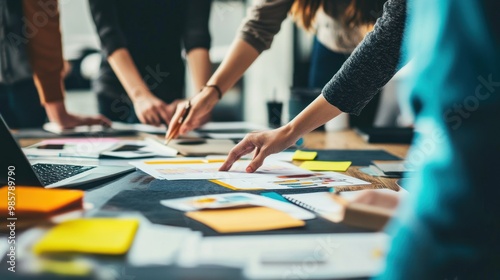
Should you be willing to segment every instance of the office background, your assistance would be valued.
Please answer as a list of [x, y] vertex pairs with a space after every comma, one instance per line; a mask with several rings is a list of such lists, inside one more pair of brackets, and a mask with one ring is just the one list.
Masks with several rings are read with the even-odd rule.
[[[264, 52], [245, 74], [242, 80], [231, 90], [226, 95], [213, 114], [214, 121], [228, 121], [243, 120], [255, 123], [267, 124], [267, 115], [254, 112], [266, 112], [266, 101], [276, 100], [283, 102], [283, 122], [294, 116], [289, 116], [289, 100], [297, 96], [291, 97], [291, 88], [303, 88], [307, 86], [307, 76], [313, 36], [294, 25], [290, 17], [282, 25], [280, 33], [275, 37], [271, 49]], [[71, 71], [66, 79], [67, 96], [66, 103], [71, 112], [90, 114], [97, 114], [97, 102], [94, 94], [90, 89], [90, 80], [97, 75], [99, 65], [101, 58], [98, 53], [99, 45], [99, 39], [93, 25], [87, 1], [83, 0], [60, 1], [64, 53], [65, 59], [71, 63]], [[247, 8], [252, 4], [252, 0], [216, 0], [213, 4], [210, 22], [210, 27], [212, 38], [212, 47], [210, 52], [214, 71], [221, 62], [237, 32], [242, 20], [245, 16]], [[397, 94], [405, 94], [397, 91], [398, 84], [412, 69], [404, 69], [385, 87], [374, 123], [377, 126], [406, 126], [412, 123], [412, 119], [408, 112], [397, 103]], [[187, 82], [186, 94], [191, 95], [197, 92], [192, 87], [191, 82]], [[309, 100], [306, 98], [302, 101], [306, 106]], [[333, 129], [340, 126], [334, 124]], [[186, 81], [190, 81], [189, 74]]]

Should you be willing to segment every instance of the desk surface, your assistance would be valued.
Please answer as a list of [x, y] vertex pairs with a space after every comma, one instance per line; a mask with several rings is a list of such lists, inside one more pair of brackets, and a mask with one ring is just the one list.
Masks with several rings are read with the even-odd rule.
[[[84, 200], [93, 204], [95, 208], [86, 214], [94, 216], [104, 205], [104, 209], [146, 211], [145, 216], [154, 222], [180, 226], [187, 226], [202, 233], [207, 236], [220, 235], [203, 225], [192, 221], [187, 223], [182, 214], [162, 206], [162, 217], [155, 216], [154, 211], [160, 211], [156, 203], [134, 204], [119, 199], [119, 197], [126, 198], [126, 191], [133, 192], [141, 195], [144, 201], [153, 201], [153, 196], [158, 202], [158, 199], [196, 195], [200, 195], [196, 181], [180, 184], [179, 182], [154, 180], [151, 176], [138, 171], [125, 176], [88, 189]], [[349, 130], [338, 132], [313, 132], [305, 136], [305, 147], [311, 149], [383, 149], [397, 156], [404, 158], [408, 150], [408, 145], [381, 144], [375, 145], [366, 143], [354, 132]], [[238, 270], [218, 268], [201, 268], [185, 270], [174, 267], [167, 267], [163, 268], [155, 268], [151, 270], [133, 271], [141, 269], [127, 268], [131, 275], [145, 275], [149, 275], [146, 279], [152, 279], [157, 275], [179, 275], [172, 278], [191, 279], [208, 279], [208, 274], [216, 277], [211, 279], [241, 279], [241, 274]], [[319, 218], [307, 222], [306, 228], [265, 232], [267, 234], [321, 233], [358, 232], [362, 230], [339, 224], [334, 224], [323, 219]], [[389, 188], [398, 189], [394, 179], [377, 178], [366, 175], [359, 171], [357, 167], [350, 167], [346, 174], [377, 184], [382, 184]], [[220, 193], [230, 191], [214, 184], [203, 191], [206, 192]], [[39, 139], [20, 140], [22, 146], [28, 146], [41, 140]], [[118, 265], [124, 266], [123, 261], [118, 261]], [[305, 191], [313, 191], [312, 188]], [[164, 187], [168, 184], [168, 188]]]

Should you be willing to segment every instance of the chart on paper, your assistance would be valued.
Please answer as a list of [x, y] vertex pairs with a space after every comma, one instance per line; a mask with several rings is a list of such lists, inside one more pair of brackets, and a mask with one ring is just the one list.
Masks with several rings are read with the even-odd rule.
[[254, 173], [247, 173], [245, 170], [250, 161], [246, 160], [236, 161], [229, 172], [224, 172], [218, 171], [222, 164], [221, 162], [213, 163], [190, 163], [186, 164], [181, 162], [170, 164], [157, 164], [151, 165], [144, 162], [133, 162], [132, 164], [143, 171], [153, 176], [158, 179], [177, 180], [217, 179], [266, 178], [271, 181], [279, 176], [288, 176], [300, 174], [312, 174], [311, 171], [304, 170], [292, 164], [279, 161], [266, 161], [258, 171]]

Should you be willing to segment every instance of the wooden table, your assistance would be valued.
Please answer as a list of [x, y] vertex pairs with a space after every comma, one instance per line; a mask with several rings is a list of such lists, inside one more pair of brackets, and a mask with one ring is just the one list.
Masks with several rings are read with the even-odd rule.
[[[400, 157], [405, 158], [410, 145], [402, 144], [371, 144], [367, 143], [352, 130], [345, 130], [343, 131], [333, 132], [315, 131], [308, 134], [304, 137], [305, 143], [305, 147], [309, 149], [347, 149], [360, 150], [373, 149], [371, 150], [381, 149]], [[396, 179], [383, 178], [370, 176], [360, 171], [358, 167], [352, 166], [345, 174], [373, 183], [376, 186], [382, 185], [393, 190], [399, 190], [399, 187], [396, 183]], [[20, 142], [23, 147], [35, 144], [44, 139], [22, 139]], [[123, 137], [123, 139], [132, 140], [142, 139], [144, 136], [138, 136], [134, 137]]]
[[[305, 147], [311, 149], [345, 149], [358, 150], [381, 149], [402, 158], [405, 158], [409, 148], [409, 145], [405, 144], [370, 144], [366, 142], [352, 130], [343, 130], [345, 131], [333, 132], [320, 132], [318, 131], [309, 133], [304, 137], [305, 143]], [[380, 185], [398, 191], [399, 187], [396, 183], [397, 179], [394, 179], [370, 176], [360, 171], [358, 167], [351, 166], [345, 174], [370, 182], [376, 186]], [[366, 186], [361, 187], [366, 189]]]

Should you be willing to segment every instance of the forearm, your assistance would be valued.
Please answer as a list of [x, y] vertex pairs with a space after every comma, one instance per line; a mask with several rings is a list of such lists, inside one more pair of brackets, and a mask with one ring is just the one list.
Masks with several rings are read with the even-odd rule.
[[291, 121], [286, 125], [291, 131], [294, 137], [298, 138], [324, 124], [330, 120], [336, 117], [343, 112], [333, 105], [331, 105], [321, 94], [298, 115]]
[[197, 48], [192, 50], [187, 54], [187, 58], [188, 66], [190, 70], [194, 86], [196, 90], [202, 89], [207, 83], [210, 77], [212, 68], [208, 49], [202, 48]]
[[136, 100], [150, 93], [149, 89], [143, 80], [128, 50], [124, 48], [120, 48], [112, 53], [108, 58], [109, 63], [132, 101]]
[[220, 66], [212, 76], [208, 82], [208, 84], [213, 84], [218, 85], [222, 92], [225, 92], [231, 88], [242, 76], [252, 63], [256, 60], [259, 55], [258, 51], [250, 45], [241, 39], [236, 39], [233, 43], [229, 52], [223, 61]]

